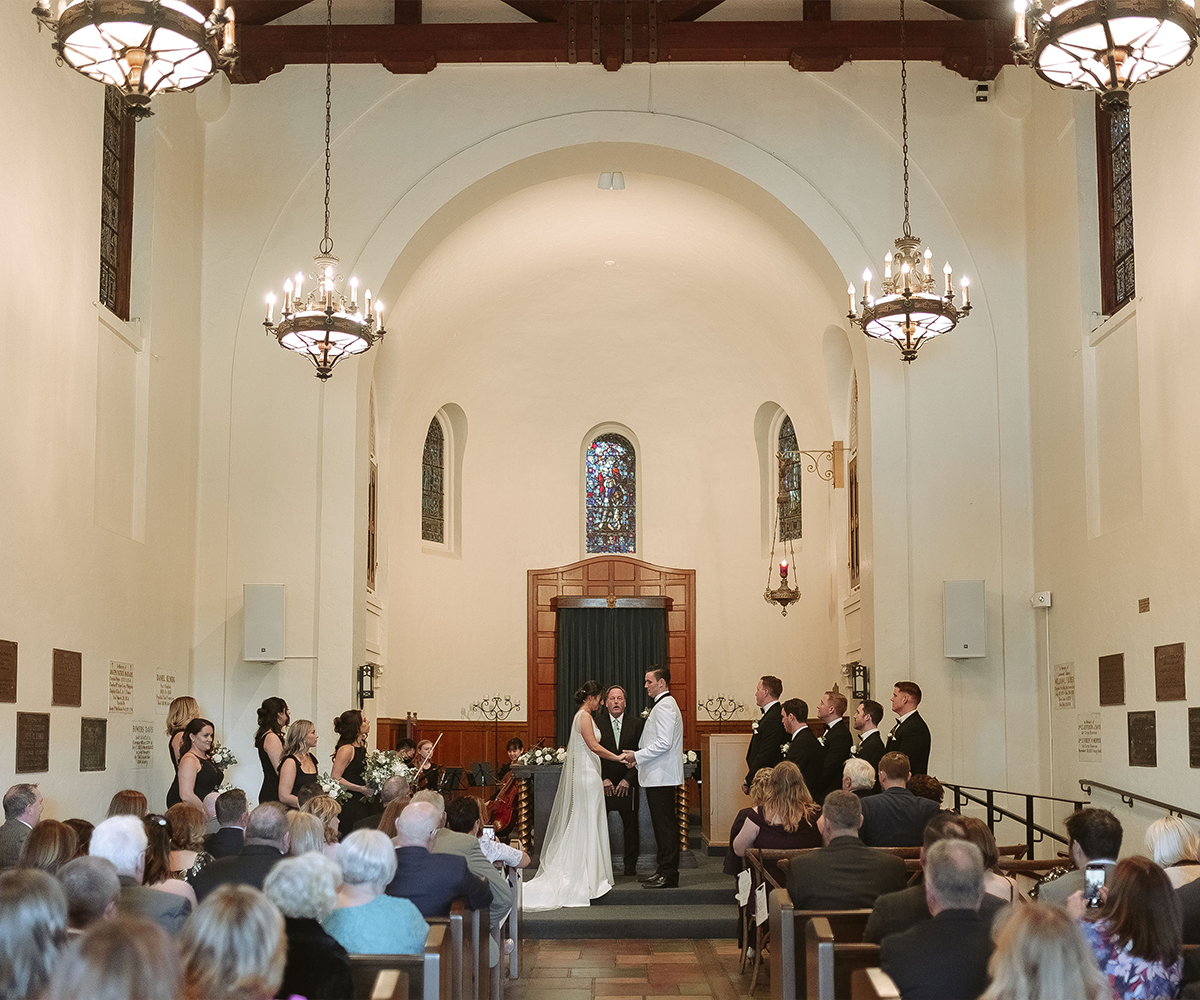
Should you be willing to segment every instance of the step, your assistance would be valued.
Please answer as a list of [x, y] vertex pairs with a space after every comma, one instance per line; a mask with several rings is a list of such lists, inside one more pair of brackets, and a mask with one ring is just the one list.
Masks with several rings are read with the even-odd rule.
[[[737, 933], [738, 912], [735, 904], [731, 901], [723, 904], [704, 904], [683, 906], [660, 903], [656, 905], [612, 905], [571, 908], [523, 914], [520, 926], [521, 937], [532, 939], [622, 939], [735, 938]], [[666, 890], [655, 892], [646, 891], [646, 895], [663, 895]]]

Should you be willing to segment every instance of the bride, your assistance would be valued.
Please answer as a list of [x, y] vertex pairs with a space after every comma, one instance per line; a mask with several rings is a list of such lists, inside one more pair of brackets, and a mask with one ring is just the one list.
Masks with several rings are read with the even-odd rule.
[[537, 875], [523, 887], [523, 910], [545, 910], [568, 906], [589, 906], [590, 900], [606, 894], [612, 887], [612, 866], [599, 757], [618, 761], [619, 756], [602, 747], [592, 714], [599, 706], [603, 689], [595, 680], [589, 680], [573, 695], [577, 706], [557, 794], [552, 808]]

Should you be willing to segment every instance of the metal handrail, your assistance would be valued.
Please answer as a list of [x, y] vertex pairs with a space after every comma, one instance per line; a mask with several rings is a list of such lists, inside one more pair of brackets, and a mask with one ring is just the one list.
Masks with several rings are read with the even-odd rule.
[[[991, 791], [995, 794], [1015, 795], [1024, 798], [1029, 793], [995, 789], [989, 789], [985, 786], [971, 786], [963, 784], [955, 784], [947, 782], [940, 782], [945, 787], [967, 789], [978, 791]], [[1077, 800], [1034, 794], [1031, 798], [1047, 801], [1061, 802], [1074, 805], [1078, 808], [1079, 804]]]
[[1172, 814], [1200, 819], [1200, 812], [1196, 812], [1139, 794], [1085, 778], [1080, 778], [1079, 782], [1081, 789], [1090, 796], [1093, 788], [1099, 788], [1119, 795], [1124, 803], [1132, 808], [1136, 800], [1147, 804], [1161, 808]]
[[[1033, 816], [1035, 800], [1064, 802], [1072, 805], [1077, 809], [1082, 807], [1084, 802], [1047, 796], [955, 784], [943, 782], [943, 786], [954, 789], [954, 811], [959, 813], [964, 802], [972, 802], [985, 806], [987, 811], [987, 822], [990, 830], [994, 833], [997, 817], [1013, 819], [1026, 827], [1026, 858], [1033, 859], [1034, 845], [1047, 837], [1065, 845], [1069, 844], [1066, 837], [1035, 822]], [[997, 794], [1015, 796], [1025, 799], [1026, 808], [1024, 817], [995, 803], [994, 798]], [[984, 791], [984, 798], [971, 794], [971, 791]]]

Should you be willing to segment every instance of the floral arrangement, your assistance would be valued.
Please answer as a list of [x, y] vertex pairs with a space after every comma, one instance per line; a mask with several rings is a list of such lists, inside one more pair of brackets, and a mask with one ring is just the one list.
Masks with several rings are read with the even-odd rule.
[[234, 790], [235, 786], [230, 781], [226, 781], [219, 786], [216, 790], [218, 795], [222, 794], [228, 791]]
[[684, 755], [685, 762], [689, 763], [698, 764], [700, 760], [699, 752], [694, 750], [687, 750]]
[[222, 770], [226, 770], [238, 763], [237, 758], [228, 747], [214, 740], [209, 752], [209, 758], [216, 767]]
[[366, 753], [363, 772], [365, 783], [379, 792], [389, 779], [396, 776], [402, 776], [411, 783], [416, 778], [416, 769], [405, 764], [397, 751], [387, 750], [371, 750]]
[[318, 778], [318, 784], [321, 789], [322, 793], [340, 802], [348, 800], [350, 796], [350, 792], [328, 773], [323, 773]]
[[523, 766], [538, 766], [563, 763], [566, 758], [566, 748], [539, 748], [526, 752], [519, 760], [519, 764]]

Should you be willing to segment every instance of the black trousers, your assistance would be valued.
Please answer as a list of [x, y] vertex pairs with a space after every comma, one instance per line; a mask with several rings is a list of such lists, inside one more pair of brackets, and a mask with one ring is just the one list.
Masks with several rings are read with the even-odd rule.
[[632, 798], [632, 808], [618, 809], [611, 804], [615, 796], [606, 798], [606, 804], [610, 812], [615, 812], [620, 816], [622, 823], [624, 851], [624, 864], [627, 868], [636, 867], [640, 848], [640, 834], [638, 818], [638, 787], [632, 787], [624, 798], [627, 804]]
[[657, 847], [657, 872], [669, 881], [678, 881], [680, 846], [678, 822], [676, 807], [676, 786], [660, 786], [656, 787], [644, 787]]

